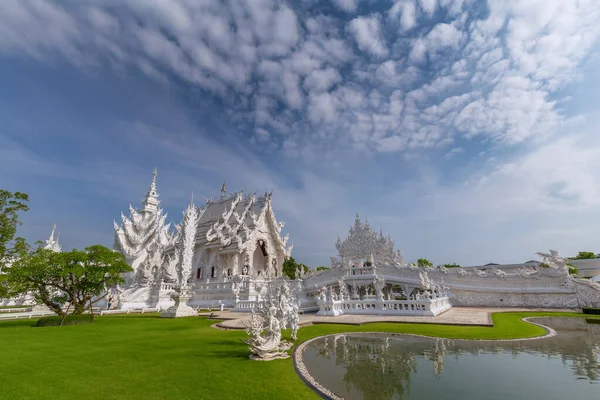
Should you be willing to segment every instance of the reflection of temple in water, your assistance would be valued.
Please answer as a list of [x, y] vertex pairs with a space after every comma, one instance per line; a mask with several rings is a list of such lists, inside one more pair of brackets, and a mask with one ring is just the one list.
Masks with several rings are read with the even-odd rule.
[[335, 335], [323, 339], [318, 356], [328, 358], [335, 355], [336, 365], [342, 365], [346, 367], [346, 372], [344, 379], [348, 388], [352, 386], [363, 394], [364, 398], [389, 398], [395, 395], [401, 398], [403, 394], [410, 392], [410, 374], [416, 372], [417, 362], [415, 355], [408, 352], [389, 351], [390, 344], [393, 340], [389, 338], [371, 336]]
[[375, 335], [352, 334], [328, 336], [313, 344], [318, 347], [318, 357], [329, 358], [335, 357], [335, 364], [345, 368], [344, 380], [347, 390], [357, 390], [366, 399], [402, 398], [410, 393], [411, 374], [417, 373], [418, 357], [432, 362], [432, 372], [436, 378], [443, 379], [444, 361], [445, 357], [452, 356], [457, 359], [462, 355], [501, 354], [524, 354], [543, 355], [549, 357], [560, 357], [564, 365], [568, 365], [577, 378], [600, 383], [600, 324], [587, 323], [583, 318], [541, 318], [536, 320], [558, 331], [557, 336], [536, 340], [508, 341], [479, 341], [436, 339], [403, 336], [397, 339]]

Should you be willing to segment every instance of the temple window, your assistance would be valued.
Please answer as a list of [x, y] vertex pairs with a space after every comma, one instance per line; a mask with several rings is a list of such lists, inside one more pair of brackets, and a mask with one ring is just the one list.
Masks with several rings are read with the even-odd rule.
[[202, 267], [198, 267], [200, 268], [197, 268], [197, 277], [195, 278], [200, 279], [202, 278]]
[[213, 266], [211, 269], [211, 278], [215, 278], [216, 276], [216, 268]]

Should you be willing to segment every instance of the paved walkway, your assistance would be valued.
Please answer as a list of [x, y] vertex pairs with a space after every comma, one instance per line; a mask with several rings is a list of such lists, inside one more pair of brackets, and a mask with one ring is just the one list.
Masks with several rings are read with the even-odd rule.
[[[355, 325], [376, 322], [431, 323], [436, 324], [493, 326], [491, 314], [495, 312], [538, 311], [571, 312], [578, 310], [552, 309], [501, 308], [477, 308], [455, 307], [436, 317], [402, 316], [353, 315], [342, 315], [337, 317], [319, 316], [313, 313], [300, 315], [300, 326], [322, 323], [351, 324]], [[213, 313], [213, 318], [218, 319], [224, 319], [216, 326], [227, 329], [244, 329], [246, 323], [250, 318], [250, 313], [223, 311], [224, 312], [217, 311]], [[208, 315], [210, 313], [202, 313]]]

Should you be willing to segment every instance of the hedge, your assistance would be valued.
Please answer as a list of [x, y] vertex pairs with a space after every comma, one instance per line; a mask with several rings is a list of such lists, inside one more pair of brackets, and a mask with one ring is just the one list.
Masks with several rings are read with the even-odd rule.
[[[62, 326], [71, 325], [85, 324], [93, 322], [90, 315], [68, 315], [65, 319]], [[50, 317], [46, 317], [40, 318], [37, 322], [35, 326], [39, 327], [54, 326], [59, 326], [61, 321], [63, 317], [61, 316], [52, 316]]]
[[600, 308], [582, 308], [583, 313], [585, 314], [589, 314], [600, 315]]

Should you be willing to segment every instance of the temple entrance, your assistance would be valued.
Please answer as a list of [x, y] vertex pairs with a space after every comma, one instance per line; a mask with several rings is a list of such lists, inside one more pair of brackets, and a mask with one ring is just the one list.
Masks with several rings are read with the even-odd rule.
[[253, 262], [254, 276], [262, 278], [266, 278], [266, 272], [268, 259], [268, 255], [266, 246], [266, 242], [263, 240], [258, 240], [256, 248], [253, 254]]

